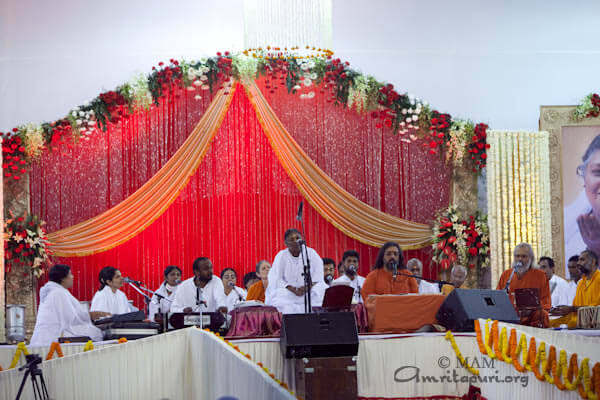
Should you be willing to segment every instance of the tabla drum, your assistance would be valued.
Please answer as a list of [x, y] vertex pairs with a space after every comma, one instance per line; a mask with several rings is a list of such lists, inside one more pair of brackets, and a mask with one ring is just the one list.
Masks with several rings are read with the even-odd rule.
[[600, 329], [600, 306], [591, 306], [589, 307], [580, 307], [577, 311], [577, 327], [581, 329]]
[[10, 304], [6, 306], [6, 317], [7, 339], [10, 342], [21, 342], [25, 340], [25, 305], [16, 305]]

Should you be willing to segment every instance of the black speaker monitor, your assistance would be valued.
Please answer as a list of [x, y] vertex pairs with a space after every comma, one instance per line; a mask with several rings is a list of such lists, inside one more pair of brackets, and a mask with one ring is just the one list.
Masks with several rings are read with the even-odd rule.
[[437, 321], [448, 329], [454, 331], [474, 331], [474, 320], [481, 318], [486, 319], [490, 319], [519, 324], [520, 320], [506, 292], [502, 290], [476, 289], [462, 289], [456, 288], [449, 294], [436, 314]]
[[328, 312], [324, 313], [296, 314], [283, 314], [280, 343], [282, 353], [287, 358], [308, 358], [353, 356], [358, 353], [358, 335], [355, 317], [353, 312]]

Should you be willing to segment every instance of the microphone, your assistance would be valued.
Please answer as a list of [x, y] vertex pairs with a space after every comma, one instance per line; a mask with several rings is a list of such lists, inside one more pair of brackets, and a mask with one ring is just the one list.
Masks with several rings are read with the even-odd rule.
[[346, 270], [349, 275], [355, 275], [357, 272], [357, 267], [354, 265], [350, 265]]
[[305, 244], [305, 241], [301, 238], [300, 238], [296, 240], [296, 243], [301, 246]]
[[397, 275], [397, 265], [396, 261], [393, 260], [389, 262], [393, 270], [393, 279], [395, 282]]
[[302, 221], [303, 217], [303, 201], [301, 201], [299, 206], [296, 218], [296, 220], [301, 221]]
[[332, 276], [328, 274], [328, 275], [325, 276], [325, 280], [328, 285], [333, 281], [333, 276]]
[[181, 283], [181, 279], [177, 279], [176, 281], [176, 285], [179, 285]]
[[238, 296], [240, 301], [243, 301], [243, 297], [237, 290], [234, 282], [230, 282], [229, 281], [228, 286], [232, 288], [232, 289]]
[[129, 284], [133, 284], [139, 286], [143, 284], [143, 282], [141, 281], [134, 280], [127, 277], [126, 277], [123, 279], [124, 283]]
[[519, 261], [516, 261], [518, 262], [514, 263], [510, 276], [506, 284], [504, 290], [507, 292], [505, 293], [509, 293], [509, 287], [515, 273], [515, 270], [518, 269], [522, 268], [523, 264]]

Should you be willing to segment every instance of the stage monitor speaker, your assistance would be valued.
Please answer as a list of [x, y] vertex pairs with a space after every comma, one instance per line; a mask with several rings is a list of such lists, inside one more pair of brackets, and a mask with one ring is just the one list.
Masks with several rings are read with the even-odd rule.
[[283, 314], [280, 343], [282, 354], [287, 358], [315, 358], [353, 356], [358, 353], [358, 337], [356, 321], [353, 312], [327, 312], [323, 313], [297, 314]]
[[450, 293], [436, 314], [437, 321], [448, 329], [454, 331], [474, 331], [474, 320], [480, 318], [489, 319], [518, 324], [520, 320], [506, 292], [499, 290], [477, 289], [461, 289], [457, 288]]

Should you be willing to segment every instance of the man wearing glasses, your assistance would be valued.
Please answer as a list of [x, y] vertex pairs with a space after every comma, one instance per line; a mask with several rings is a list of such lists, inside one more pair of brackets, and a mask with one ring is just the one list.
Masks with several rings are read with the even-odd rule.
[[418, 293], [418, 284], [416, 280], [406, 268], [402, 252], [400, 246], [394, 242], [386, 242], [380, 250], [373, 269], [367, 276], [362, 291], [363, 300], [366, 302], [369, 295], [374, 294], [380, 295], [385, 294], [395, 294]]

